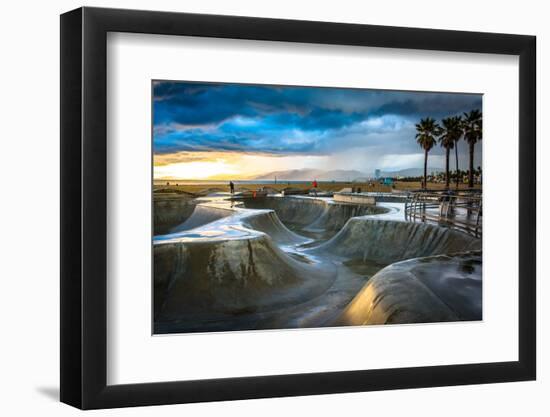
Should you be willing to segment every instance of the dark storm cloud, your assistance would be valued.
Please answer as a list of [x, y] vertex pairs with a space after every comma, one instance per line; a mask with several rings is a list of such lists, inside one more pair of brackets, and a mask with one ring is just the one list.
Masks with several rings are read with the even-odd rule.
[[419, 152], [414, 138], [414, 124], [422, 117], [430, 116], [437, 119], [476, 108], [481, 109], [481, 95], [403, 92], [357, 89], [293, 87], [175, 82], [154, 82], [154, 148], [156, 153], [169, 153], [181, 151], [239, 151], [275, 154], [325, 154], [355, 147], [365, 148], [383, 146], [387, 153], [404, 153]]

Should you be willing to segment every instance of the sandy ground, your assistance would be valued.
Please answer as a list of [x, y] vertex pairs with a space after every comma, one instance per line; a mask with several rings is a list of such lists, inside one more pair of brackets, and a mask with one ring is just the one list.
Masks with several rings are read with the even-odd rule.
[[[338, 191], [344, 188], [358, 187], [365, 192], [390, 192], [393, 190], [413, 190], [422, 188], [420, 182], [407, 182], [397, 181], [393, 187], [376, 183], [360, 183], [338, 182], [322, 182], [318, 183], [318, 191]], [[179, 193], [187, 193], [198, 196], [218, 191], [229, 192], [229, 184], [179, 184], [175, 181], [168, 181], [164, 184], [154, 184], [154, 191], [157, 193], [174, 192]], [[280, 191], [288, 187], [295, 188], [312, 189], [312, 182], [296, 183], [291, 183], [291, 186], [287, 182], [275, 184], [235, 184], [236, 190], [257, 190], [263, 187], [273, 189]], [[428, 190], [441, 190], [445, 189], [445, 183], [428, 183]], [[468, 184], [460, 184], [459, 189], [468, 189]], [[480, 189], [481, 185], [477, 185], [473, 188]], [[455, 189], [454, 183], [450, 189]]]

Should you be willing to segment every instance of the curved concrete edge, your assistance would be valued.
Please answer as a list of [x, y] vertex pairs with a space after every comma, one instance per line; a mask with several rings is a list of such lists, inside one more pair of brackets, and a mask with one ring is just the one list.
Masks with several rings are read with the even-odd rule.
[[281, 221], [277, 215], [273, 210], [254, 211], [257, 212], [242, 218], [242, 224], [251, 229], [265, 233], [269, 237], [278, 244], [283, 245], [299, 245], [311, 242], [311, 239], [298, 235], [287, 228]]
[[154, 194], [153, 199], [153, 216], [154, 234], [157, 235], [168, 233], [175, 227], [184, 222], [191, 216], [194, 211], [197, 202], [185, 194], [180, 194], [171, 193], [167, 194]]
[[238, 315], [264, 312], [284, 306], [300, 303], [322, 294], [332, 283], [336, 276], [336, 269], [330, 265], [309, 265], [295, 260], [276, 246], [271, 239], [262, 233], [244, 239], [207, 241], [176, 241], [155, 246], [154, 257], [155, 317], [160, 321], [184, 319], [193, 320], [193, 314], [206, 314], [212, 316], [218, 314]]
[[359, 259], [375, 261], [384, 264], [389, 264], [407, 259], [443, 254], [449, 254], [481, 249], [481, 240], [455, 230], [425, 223], [416, 223], [388, 220], [381, 220], [368, 216], [350, 218], [341, 231], [328, 241], [307, 251], [313, 254], [318, 253], [328, 253], [332, 255], [350, 259]]
[[341, 315], [329, 324], [336, 326], [443, 322], [469, 320], [482, 320], [481, 252], [475, 251], [451, 256], [444, 255], [413, 259], [393, 264], [376, 273], [354, 298]]
[[252, 199], [242, 199], [243, 206], [250, 209], [270, 209], [274, 210], [281, 221], [285, 224], [291, 224], [300, 228], [301, 230], [313, 232], [326, 231], [335, 233], [341, 229], [349, 218], [359, 216], [370, 215], [374, 216], [388, 213], [390, 209], [386, 207], [336, 202], [331, 199], [316, 197], [292, 196], [267, 196], [262, 198]]
[[[300, 225], [299, 230], [314, 232], [327, 231], [335, 233], [341, 229], [350, 217], [361, 216], [379, 217], [388, 214], [393, 208], [344, 204], [321, 198], [306, 198], [298, 196], [287, 197], [277, 196], [260, 197], [256, 199], [240, 199], [228, 200], [229, 196], [224, 195], [219, 198], [209, 197], [200, 198], [185, 204], [185, 210], [180, 210], [183, 221], [174, 225], [174, 216], [170, 215], [170, 222], [155, 223], [154, 243], [179, 238], [198, 238], [202, 237], [235, 238], [238, 234], [236, 230], [243, 227], [249, 227], [255, 230], [272, 235], [275, 240], [283, 244], [290, 244], [311, 242], [310, 238], [299, 235], [287, 228], [286, 224]], [[156, 213], [155, 222], [160, 218], [173, 213]], [[270, 219], [263, 217], [265, 213], [269, 213]], [[156, 232], [160, 228], [164, 230], [162, 234]], [[218, 227], [218, 233], [214, 230]]]
[[[264, 236], [281, 245], [298, 245], [310, 242], [311, 239], [297, 235], [286, 227], [280, 220], [275, 212], [268, 209], [258, 210], [245, 209], [241, 208], [201, 204], [196, 206], [195, 213], [182, 226], [183, 230], [163, 235], [155, 236], [153, 240], [154, 246], [179, 242], [209, 242], [255, 238], [259, 236]], [[189, 226], [197, 225], [197, 226], [189, 228], [183, 226]]]
[[207, 224], [223, 218], [228, 217], [234, 214], [233, 210], [229, 208], [221, 207], [215, 205], [211, 205], [207, 203], [200, 203], [195, 205], [194, 209], [190, 216], [184, 221], [171, 229], [169, 233], [176, 233], [183, 231], [190, 230]]

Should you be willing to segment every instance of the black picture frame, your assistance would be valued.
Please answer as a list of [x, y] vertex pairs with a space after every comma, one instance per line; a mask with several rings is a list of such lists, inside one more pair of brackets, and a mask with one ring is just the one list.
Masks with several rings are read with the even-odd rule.
[[[96, 8], [84, 7], [61, 15], [61, 216], [61, 401], [79, 408], [86, 409], [290, 396], [532, 380], [536, 378], [536, 148], [536, 37], [530, 36], [288, 20]], [[277, 41], [514, 55], [519, 56], [519, 286], [519, 361], [488, 363], [282, 375], [120, 385], [107, 385], [106, 301], [107, 183], [106, 41], [108, 32], [121, 32]]]

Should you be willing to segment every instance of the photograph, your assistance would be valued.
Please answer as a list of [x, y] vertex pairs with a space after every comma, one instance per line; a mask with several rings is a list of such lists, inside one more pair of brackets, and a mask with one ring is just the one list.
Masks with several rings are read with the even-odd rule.
[[153, 334], [161, 334], [472, 321], [483, 320], [482, 295], [482, 94], [467, 92], [430, 92], [308, 86], [266, 85], [172, 80], [152, 80], [153, 222], [152, 250], [153, 262]]

